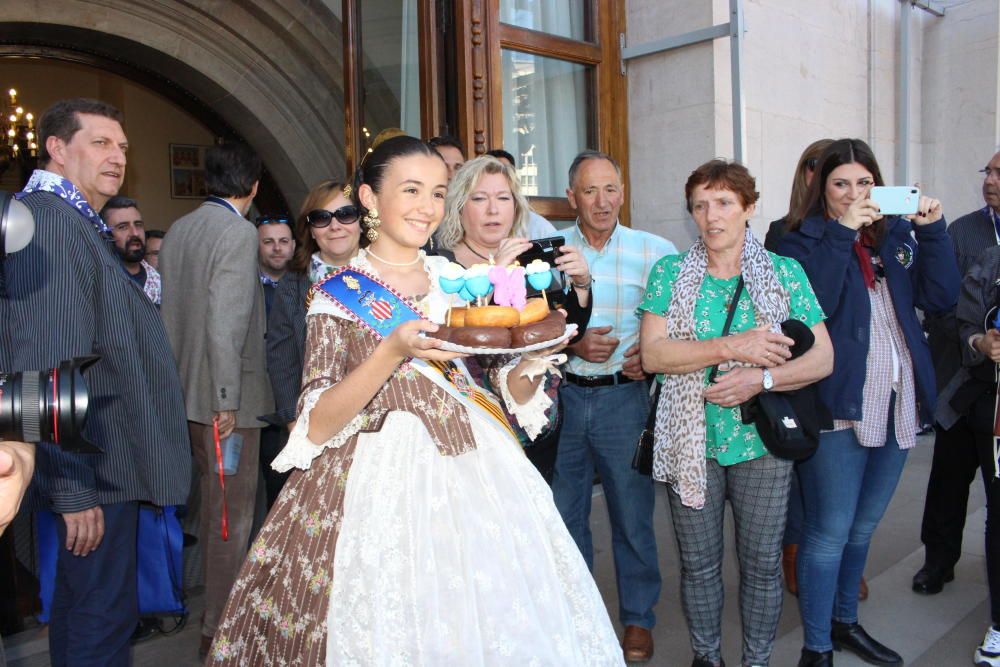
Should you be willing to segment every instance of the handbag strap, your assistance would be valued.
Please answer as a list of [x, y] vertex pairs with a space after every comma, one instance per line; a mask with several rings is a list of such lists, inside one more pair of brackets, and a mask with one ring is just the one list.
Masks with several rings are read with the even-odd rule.
[[[724, 327], [720, 337], [724, 337], [728, 335], [742, 291], [744, 287], [744, 278], [741, 274], [729, 307]], [[713, 383], [718, 372], [718, 363], [712, 367], [709, 376], [709, 383]]]
[[646, 430], [652, 432], [655, 427], [656, 415], [662, 388], [662, 383], [658, 381], [654, 378], [654, 382], [656, 385], [654, 392], [652, 403], [647, 419]]

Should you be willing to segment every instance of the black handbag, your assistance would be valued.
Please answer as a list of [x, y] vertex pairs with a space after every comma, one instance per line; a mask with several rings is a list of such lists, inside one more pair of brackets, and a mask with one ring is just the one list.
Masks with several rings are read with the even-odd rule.
[[646, 425], [640, 436], [631, 464], [632, 468], [642, 475], [651, 476], [652, 472], [654, 451], [654, 434], [656, 413], [661, 391], [663, 385], [654, 379], [656, 386]]
[[[773, 456], [787, 460], [800, 461], [808, 458], [818, 449], [820, 429], [833, 426], [829, 412], [818, 398], [814, 384], [795, 391], [761, 393], [740, 406], [742, 423], [754, 425], [764, 445]], [[814, 343], [814, 336], [807, 326], [797, 320], [787, 320], [781, 324], [783, 334], [797, 341], [791, 348], [792, 360], [807, 351]]]

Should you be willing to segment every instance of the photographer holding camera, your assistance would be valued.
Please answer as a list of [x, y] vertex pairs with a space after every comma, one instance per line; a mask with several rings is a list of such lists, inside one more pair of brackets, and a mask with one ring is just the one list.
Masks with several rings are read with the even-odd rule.
[[[54, 412], [52, 437], [40, 437], [36, 447], [35, 496], [58, 516], [59, 548], [49, 632], [52, 665], [128, 665], [129, 640], [137, 622], [136, 535], [139, 502], [173, 506], [186, 501], [190, 476], [190, 455], [180, 383], [157, 309], [123, 269], [108, 240], [111, 232], [96, 212], [120, 189], [125, 171], [127, 143], [119, 110], [98, 100], [74, 99], [57, 102], [41, 116], [39, 166], [18, 198], [32, 212], [36, 227], [31, 245], [0, 262], [0, 369], [13, 372], [52, 368], [67, 358], [101, 355], [87, 375], [89, 398], [85, 435], [102, 453], [86, 455], [58, 445], [63, 416]], [[19, 453], [12, 465], [0, 455], [0, 501], [17, 492], [28, 472], [24, 450], [6, 440], [3, 446]], [[50, 374], [52, 392], [66, 389], [62, 374]]]

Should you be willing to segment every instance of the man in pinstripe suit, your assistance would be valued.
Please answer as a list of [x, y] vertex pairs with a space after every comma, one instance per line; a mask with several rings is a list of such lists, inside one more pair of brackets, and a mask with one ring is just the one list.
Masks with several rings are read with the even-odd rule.
[[[992, 429], [992, 404], [983, 407], [976, 399], [991, 393], [991, 383], [973, 376], [961, 363], [962, 346], [968, 343], [959, 340], [956, 321], [953, 313], [926, 321], [937, 379], [939, 399], [935, 414], [936, 439], [922, 522], [921, 539], [925, 546], [925, 564], [913, 577], [912, 587], [915, 592], [930, 595], [940, 592], [945, 584], [955, 578], [953, 569], [960, 556], [969, 489], [980, 465], [973, 432]], [[982, 190], [986, 206], [954, 221], [948, 229], [956, 253], [960, 271], [964, 276], [983, 251], [1000, 243], [1000, 152], [997, 152], [983, 171], [985, 175]]]
[[50, 368], [67, 358], [95, 354], [102, 357], [86, 374], [90, 396], [86, 436], [104, 451], [98, 455], [71, 454], [45, 442], [38, 444], [34, 485], [42, 502], [62, 518], [56, 522], [60, 541], [49, 632], [52, 665], [126, 665], [129, 661], [129, 640], [138, 620], [136, 584], [136, 539], [138, 500], [170, 506], [186, 502], [190, 476], [190, 456], [180, 382], [158, 312], [137, 284], [124, 271], [109, 242], [110, 232], [96, 212], [123, 184], [127, 144], [118, 109], [97, 100], [75, 99], [58, 102], [44, 113], [39, 124], [40, 166], [20, 196], [35, 216], [36, 228], [32, 243], [0, 264], [0, 369], [14, 371]]

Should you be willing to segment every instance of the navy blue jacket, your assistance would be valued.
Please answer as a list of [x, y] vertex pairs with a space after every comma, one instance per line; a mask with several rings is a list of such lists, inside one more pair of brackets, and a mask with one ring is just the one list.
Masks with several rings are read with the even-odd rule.
[[[856, 231], [818, 216], [804, 220], [798, 230], [786, 233], [779, 246], [779, 253], [798, 260], [805, 270], [827, 318], [826, 323], [834, 348], [833, 374], [819, 383], [820, 397], [830, 409], [835, 419], [861, 420], [869, 338], [871, 304], [853, 248]], [[929, 346], [915, 312], [915, 307], [933, 315], [955, 308], [961, 281], [953, 247], [944, 220], [918, 227], [902, 217], [887, 218], [886, 236], [879, 250], [898, 321], [911, 355], [917, 392], [919, 414], [923, 423], [931, 423], [936, 400], [935, 376]]]

